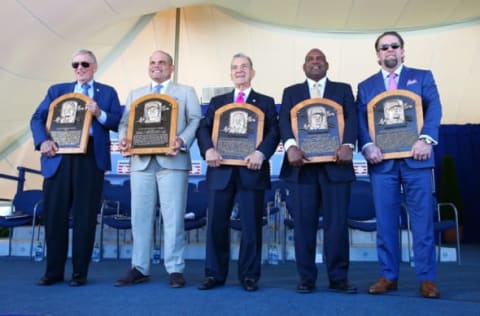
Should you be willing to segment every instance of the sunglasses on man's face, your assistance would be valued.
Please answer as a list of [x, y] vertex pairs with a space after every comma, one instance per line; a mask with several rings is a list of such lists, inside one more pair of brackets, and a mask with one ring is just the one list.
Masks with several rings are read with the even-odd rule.
[[80, 65], [84, 68], [88, 68], [90, 65], [90, 63], [88, 62], [72, 62], [72, 64], [71, 64], [74, 69], [77, 69]]
[[390, 48], [394, 49], [393, 50], [397, 49], [401, 47], [400, 44], [396, 43], [391, 43], [393, 44], [383, 44], [378, 47], [379, 50], [386, 51]]

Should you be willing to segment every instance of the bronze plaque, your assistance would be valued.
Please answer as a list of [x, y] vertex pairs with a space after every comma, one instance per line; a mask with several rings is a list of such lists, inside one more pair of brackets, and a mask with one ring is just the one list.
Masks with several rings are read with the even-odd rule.
[[335, 161], [335, 153], [337, 148], [342, 144], [344, 127], [343, 107], [337, 103], [329, 99], [321, 98], [308, 99], [299, 103], [292, 108], [290, 112], [292, 128], [297, 144], [300, 148], [310, 160], [306, 163], [321, 162], [330, 162]]
[[212, 135], [213, 142], [216, 149], [223, 158], [222, 164], [229, 165], [234, 165], [245, 166], [244, 158], [255, 150], [261, 142], [263, 138], [264, 118], [264, 113], [257, 107], [250, 104], [236, 103], [231, 103], [217, 109], [215, 113]]
[[173, 144], [176, 134], [178, 110], [178, 105], [176, 100], [169, 96], [164, 94], [148, 94], [134, 101], [130, 106], [129, 121], [127, 132], [127, 137], [130, 142], [130, 147], [129, 154], [159, 154], [171, 152], [170, 146]]
[[405, 90], [392, 90], [381, 93], [370, 101], [367, 107], [368, 113], [368, 121], [369, 133], [372, 140], [382, 151], [384, 159], [404, 158], [411, 157], [411, 149], [413, 145], [418, 139], [419, 134], [423, 125], [423, 115], [421, 97], [411, 91]]
[[92, 114], [87, 111], [85, 104], [92, 99], [80, 93], [69, 93], [56, 98], [50, 105], [47, 119], [46, 128], [52, 139], [57, 145], [59, 149], [57, 153], [61, 154], [80, 153], [86, 153], [89, 135], [89, 130], [92, 118]]

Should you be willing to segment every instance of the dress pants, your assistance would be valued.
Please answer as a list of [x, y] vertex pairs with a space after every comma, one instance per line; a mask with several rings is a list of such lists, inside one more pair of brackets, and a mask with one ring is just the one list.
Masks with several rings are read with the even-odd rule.
[[164, 265], [168, 273], [178, 272], [182, 273], [185, 267], [184, 256], [185, 243], [184, 220], [188, 183], [188, 171], [167, 169], [160, 167], [155, 159], [151, 159], [146, 169], [139, 171], [132, 171], [131, 176], [132, 218], [133, 249], [132, 254], [132, 266], [139, 270], [144, 275], [150, 275], [150, 261], [153, 242], [153, 227], [156, 216], [156, 211], [160, 202], [160, 211], [163, 221], [164, 243]]
[[394, 161], [394, 167], [389, 172], [383, 173], [371, 172], [371, 179], [377, 218], [377, 247], [381, 276], [391, 280], [398, 280], [400, 259], [399, 242], [399, 221], [402, 199], [400, 188], [403, 184], [405, 195], [404, 199], [408, 209], [411, 223], [413, 242], [414, 260], [417, 277], [420, 281], [434, 281], [436, 277], [436, 260], [433, 224], [432, 170], [431, 168], [410, 168], [402, 159]]
[[240, 182], [237, 170], [234, 169], [230, 182], [224, 190], [215, 190], [209, 189], [209, 197], [207, 223], [207, 241], [205, 275], [213, 277], [219, 282], [225, 282], [228, 275], [230, 254], [230, 218], [235, 199], [235, 195], [238, 194], [239, 210], [241, 229], [241, 236], [238, 265], [238, 278], [241, 282], [246, 278], [257, 280], [260, 278], [261, 268], [262, 236], [262, 220], [263, 210], [264, 190], [255, 190], [245, 189]]
[[87, 277], [95, 236], [97, 217], [100, 207], [104, 176], [104, 171], [98, 169], [94, 156], [93, 139], [90, 138], [86, 154], [64, 154], [57, 171], [52, 177], [45, 179], [43, 184], [44, 198], [47, 257], [47, 266], [45, 276], [50, 278], [63, 277], [68, 251], [68, 228], [69, 214], [73, 216], [72, 260], [73, 266], [73, 273], [81, 277]]

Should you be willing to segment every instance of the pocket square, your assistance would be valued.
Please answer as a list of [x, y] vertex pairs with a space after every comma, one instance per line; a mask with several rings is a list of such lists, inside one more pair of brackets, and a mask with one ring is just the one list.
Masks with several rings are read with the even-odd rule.
[[417, 80], [415, 79], [409, 79], [406, 84], [407, 86], [410, 85], [417, 83]]

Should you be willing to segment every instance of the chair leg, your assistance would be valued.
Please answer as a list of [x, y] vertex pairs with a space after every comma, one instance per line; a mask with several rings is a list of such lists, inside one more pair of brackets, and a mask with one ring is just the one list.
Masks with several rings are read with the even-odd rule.
[[12, 227], [10, 227], [9, 230], [9, 245], [8, 256], [11, 256], [12, 250], [12, 244], [13, 232], [14, 228]]
[[119, 235], [119, 231], [117, 228], [117, 260], [121, 259], [120, 258], [120, 250]]

